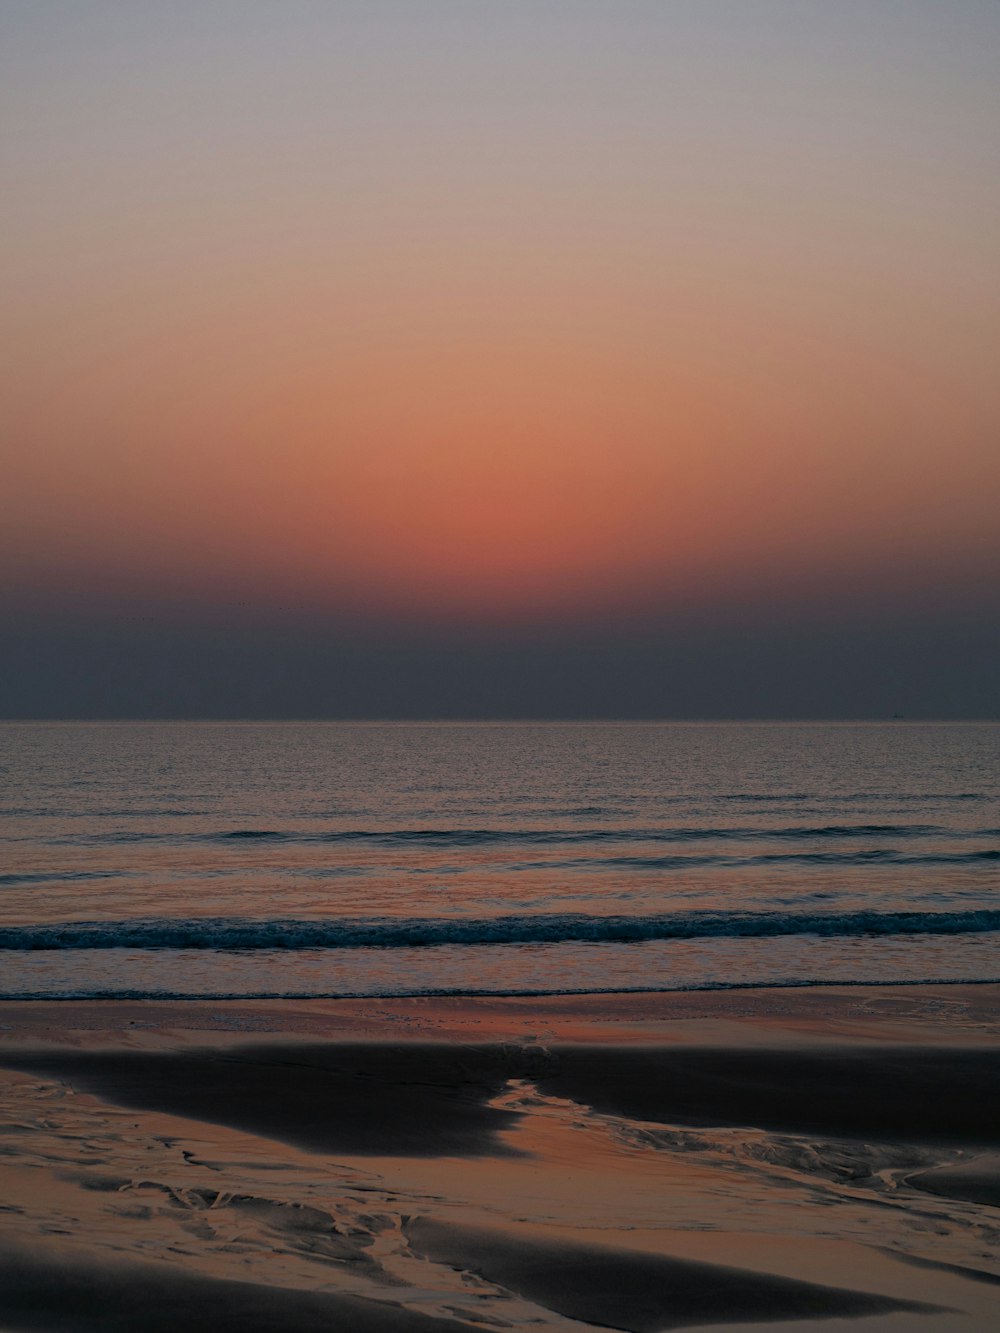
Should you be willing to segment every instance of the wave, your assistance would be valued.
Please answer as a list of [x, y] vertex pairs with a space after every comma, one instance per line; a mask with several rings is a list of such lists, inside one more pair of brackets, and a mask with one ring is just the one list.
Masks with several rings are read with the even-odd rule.
[[[794, 804], [800, 814], [804, 803], [813, 802], [820, 808], [846, 808], [860, 803], [910, 807], [928, 803], [979, 802], [991, 800], [991, 794], [979, 792], [902, 792], [870, 791], [837, 793], [813, 791], [809, 792], [754, 792], [712, 793], [708, 799], [712, 802], [778, 808], [783, 804]], [[129, 805], [94, 808], [75, 806], [1, 805], [0, 817], [23, 819], [76, 819], [94, 822], [102, 820], [144, 818], [163, 819], [207, 818], [220, 813], [217, 807], [206, 805], [187, 807]], [[539, 812], [548, 817], [608, 817], [622, 812], [620, 801], [618, 806], [594, 805], [562, 808], [547, 806]], [[658, 793], [655, 802], [658, 807], [692, 805], [694, 798], [687, 794]], [[326, 812], [337, 817], [365, 817], [365, 811], [340, 808]], [[529, 801], [536, 798], [507, 796], [508, 802]], [[631, 805], [635, 799], [623, 793], [624, 802]], [[320, 817], [317, 811], [310, 811], [310, 817]]]
[[[732, 856], [644, 856], [631, 855], [570, 862], [562, 861], [537, 862], [537, 868], [563, 867], [622, 869], [683, 869], [696, 866], [721, 866], [738, 867], [795, 865], [816, 866], [877, 865], [882, 864], [904, 866], [937, 865], [967, 865], [1000, 861], [1000, 849], [992, 848], [956, 852], [906, 853], [890, 848], [871, 848], [850, 852], [819, 851]], [[512, 868], [521, 869], [536, 868], [523, 864]]]
[[125, 877], [128, 872], [110, 869], [89, 871], [85, 870], [74, 871], [70, 870], [55, 872], [12, 872], [0, 874], [0, 887], [16, 887], [57, 882], [71, 882], [120, 878]]
[[462, 846], [500, 844], [567, 844], [629, 841], [646, 842], [672, 842], [756, 839], [799, 840], [888, 836], [900, 838], [938, 836], [996, 836], [997, 830], [987, 829], [956, 834], [942, 826], [919, 824], [841, 824], [810, 827], [761, 828], [757, 827], [709, 827], [635, 828], [629, 827], [578, 829], [450, 829], [344, 830], [318, 832], [265, 829], [242, 829], [200, 835], [209, 840], [270, 840], [340, 842], [371, 842], [385, 845], [408, 844], [438, 846]]
[[888, 837], [899, 839], [937, 837], [946, 838], [998, 837], [998, 829], [955, 830], [932, 824], [865, 823], [767, 828], [752, 826], [723, 827], [687, 826], [656, 828], [613, 827], [609, 828], [505, 829], [501, 828], [368, 830], [364, 829], [323, 831], [266, 829], [240, 829], [194, 836], [208, 841], [275, 841], [337, 843], [368, 843], [384, 846], [465, 847], [491, 845], [563, 845], [632, 842], [673, 843], [746, 840], [801, 841]]
[[771, 793], [757, 792], [735, 793], [719, 793], [713, 799], [742, 803], [796, 802], [821, 799], [824, 804], [849, 804], [860, 801], [892, 804], [931, 801], [976, 801], [986, 799], [982, 792], [907, 792], [861, 791], [845, 793]]
[[[956, 867], [986, 865], [1000, 861], [1000, 849], [994, 847], [954, 851], [911, 852], [884, 847], [849, 850], [802, 850], [748, 854], [699, 853], [556, 856], [534, 859], [505, 859], [501, 867], [511, 874], [536, 871], [593, 872], [606, 871], [637, 872], [695, 871], [711, 868], [729, 870], [769, 867], [780, 873], [786, 867]], [[149, 871], [138, 865], [130, 869], [62, 870], [0, 873], [0, 889], [41, 889], [51, 884], [114, 879], [144, 878]], [[372, 867], [364, 864], [321, 864], [283, 866], [284, 875], [307, 878], [361, 877], [372, 873]], [[454, 864], [413, 862], [392, 867], [397, 874], [419, 876], [453, 874], [480, 868], [474, 863], [467, 865], [458, 860]], [[264, 863], [220, 865], [198, 871], [202, 878], [218, 879], [236, 875], [270, 873], [275, 866]], [[279, 834], [253, 836], [278, 839]]]
[[842, 823], [770, 827], [752, 826], [704, 826], [640, 827], [628, 826], [577, 828], [421, 828], [387, 829], [242, 828], [193, 832], [174, 830], [122, 830], [53, 839], [67, 844], [202, 843], [236, 844], [281, 843], [325, 845], [358, 844], [389, 848], [444, 849], [496, 846], [559, 846], [574, 845], [772, 842], [797, 844], [883, 838], [901, 841], [933, 838], [952, 842], [1000, 838], [1000, 828], [954, 828], [937, 824], [897, 823]]
[[696, 993], [703, 992], [823, 988], [888, 987], [1000, 985], [1000, 976], [960, 978], [928, 976], [913, 978], [887, 979], [883, 977], [851, 979], [778, 978], [753, 982], [712, 980], [687, 984], [566, 988], [535, 987], [503, 988], [438, 987], [326, 991], [266, 989], [231, 991], [211, 991], [125, 988], [119, 989], [100, 988], [69, 990], [43, 989], [13, 991], [0, 994], [0, 1001], [78, 1001], [82, 1000], [119, 1001], [146, 1000], [175, 1001], [244, 1001], [284, 999], [293, 1000], [387, 1000], [417, 998], [526, 998]]
[[[791, 867], [956, 867], [986, 865], [1000, 861], [999, 848], [984, 848], [956, 851], [908, 852], [892, 848], [877, 847], [846, 851], [818, 850], [726, 855], [721, 853], [652, 855], [625, 854], [614, 856], [550, 856], [490, 863], [493, 869], [500, 867], [511, 874], [538, 871], [590, 872], [609, 871], [634, 872], [693, 871], [711, 868], [730, 870], [769, 867], [777, 871]], [[141, 866], [129, 870], [59, 871], [0, 874], [0, 888], [29, 887], [81, 880], [145, 877], [149, 872]], [[281, 865], [283, 875], [311, 878], [363, 876], [373, 873], [373, 867], [363, 864]], [[416, 861], [391, 867], [396, 874], [420, 876], [454, 874], [482, 868], [475, 863], [467, 864], [460, 861], [446, 864]], [[251, 864], [218, 865], [198, 871], [202, 878], [220, 878], [272, 873], [276, 866], [262, 862]]]
[[176, 919], [162, 918], [0, 927], [0, 950], [15, 951], [102, 949], [251, 951], [416, 948], [439, 946], [520, 945], [579, 942], [614, 943], [711, 938], [753, 938], [805, 935], [835, 937], [981, 934], [1000, 931], [1000, 910], [981, 909], [959, 912], [859, 912], [832, 914], [760, 912], [699, 912], [633, 916], [601, 916], [577, 914], [521, 915], [463, 919], [425, 918], [366, 918], [331, 920], [290, 919], [244, 920], [229, 918]]

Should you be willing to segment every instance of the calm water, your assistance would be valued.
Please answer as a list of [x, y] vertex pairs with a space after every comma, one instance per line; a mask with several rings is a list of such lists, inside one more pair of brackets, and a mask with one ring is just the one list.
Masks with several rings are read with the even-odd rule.
[[734, 986], [743, 984], [1000, 978], [1000, 724], [69, 724], [0, 725], [0, 995], [373, 995], [452, 991], [518, 992]]

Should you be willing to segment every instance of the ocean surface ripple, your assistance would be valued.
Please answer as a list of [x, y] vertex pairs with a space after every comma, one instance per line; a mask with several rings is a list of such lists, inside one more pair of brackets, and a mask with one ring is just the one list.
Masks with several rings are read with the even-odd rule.
[[515, 993], [865, 981], [992, 980], [1000, 974], [1000, 726], [994, 724], [326, 724], [4, 724], [0, 806], [0, 995], [369, 995], [489, 992]]

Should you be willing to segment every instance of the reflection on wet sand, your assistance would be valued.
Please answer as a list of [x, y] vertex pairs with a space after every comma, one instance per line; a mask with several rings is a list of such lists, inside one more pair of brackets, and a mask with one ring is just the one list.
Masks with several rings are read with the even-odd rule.
[[903, 1330], [993, 1330], [1000, 1314], [1000, 1220], [987, 1194], [997, 1175], [992, 1113], [1000, 1083], [994, 1015], [982, 987], [958, 1041], [945, 1042], [940, 1011], [895, 1006], [891, 1028], [833, 998], [824, 1025], [815, 993], [769, 1017], [736, 999], [706, 1046], [706, 1028], [680, 1005], [673, 1020], [662, 997], [642, 1016], [638, 1000], [601, 997], [603, 1012], [541, 1013], [492, 1003], [502, 1022], [471, 1006], [425, 1006], [382, 1018], [382, 1042], [336, 1007], [302, 1022], [293, 1010], [231, 1007], [228, 1039], [216, 1011], [198, 1006], [149, 1006], [141, 1023], [117, 1007], [45, 1014], [29, 1005], [0, 1041], [0, 1328], [79, 1331], [151, 1328], [400, 1331], [463, 1328], [656, 1330], [674, 1327]]

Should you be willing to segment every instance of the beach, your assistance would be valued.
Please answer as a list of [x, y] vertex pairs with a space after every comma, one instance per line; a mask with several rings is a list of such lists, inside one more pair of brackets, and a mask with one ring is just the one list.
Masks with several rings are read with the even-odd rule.
[[1000, 1317], [1000, 919], [995, 905], [1000, 731], [993, 725], [767, 724], [99, 724], [6, 726], [12, 783], [2, 807], [3, 909], [0, 932], [0, 1333], [130, 1333], [134, 1330], [506, 1330], [647, 1333], [670, 1328], [993, 1332]]
[[1000, 401], [996, 389], [1000, 4], [973, 0], [326, 0], [12, 0], [0, 5], [5, 185], [0, 604], [0, 1333], [1000, 1333]]
[[0, 1327], [6, 1331], [162, 1328], [273, 1330], [615, 1329], [638, 1333], [673, 1328], [992, 1330], [1000, 1313], [1000, 1058], [1000, 986], [933, 985], [509, 998], [472, 997], [354, 1000], [6, 1002], [0, 1010], [0, 1275]]

